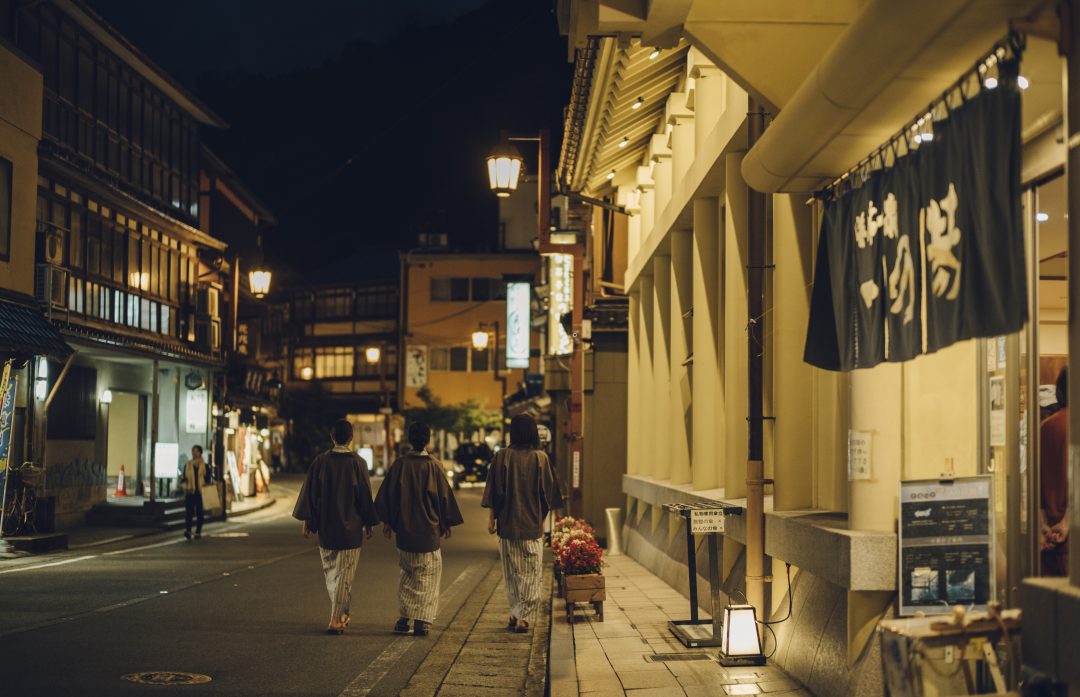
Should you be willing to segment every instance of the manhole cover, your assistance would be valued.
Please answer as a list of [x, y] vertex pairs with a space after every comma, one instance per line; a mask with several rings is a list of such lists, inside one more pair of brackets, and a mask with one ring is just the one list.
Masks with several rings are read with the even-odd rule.
[[646, 660], [652, 662], [698, 661], [703, 661], [710, 660], [710, 656], [705, 653], [659, 653], [646, 656]]
[[224, 538], [244, 538], [249, 536], [249, 532], [222, 532], [218, 533], [214, 533], [210, 535], [211, 537]]
[[211, 682], [211, 677], [206, 675], [179, 671], [146, 671], [123, 675], [122, 679], [133, 683], [155, 685], [187, 685], [202, 684]]

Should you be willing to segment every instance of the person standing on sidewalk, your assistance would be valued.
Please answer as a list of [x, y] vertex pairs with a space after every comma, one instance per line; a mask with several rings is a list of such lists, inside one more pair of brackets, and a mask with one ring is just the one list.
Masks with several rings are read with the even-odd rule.
[[209, 483], [209, 472], [207, 464], [202, 457], [203, 451], [201, 445], [194, 445], [191, 450], [192, 458], [185, 463], [181, 487], [185, 495], [185, 538], [191, 541], [192, 535], [191, 530], [194, 516], [196, 520], [196, 526], [195, 539], [201, 539], [201, 532], [204, 522], [204, 507], [201, 489], [203, 485]]
[[351, 592], [363, 539], [372, 537], [372, 529], [379, 521], [373, 502], [367, 462], [349, 447], [353, 436], [352, 424], [340, 418], [331, 427], [332, 448], [316, 457], [309, 468], [292, 515], [303, 522], [304, 537], [317, 533], [321, 560], [327, 590], [331, 601], [331, 617], [327, 633], [342, 635], [350, 619]]
[[520, 633], [526, 632], [535, 619], [541, 603], [542, 569], [542, 525], [549, 512], [563, 505], [561, 492], [547, 454], [540, 447], [540, 440], [535, 419], [522, 413], [512, 419], [510, 427], [510, 446], [499, 451], [491, 461], [482, 506], [489, 508], [489, 533], [498, 534], [500, 555], [511, 614], [507, 629]]
[[395, 633], [407, 634], [412, 619], [414, 636], [427, 636], [437, 614], [442, 567], [441, 538], [450, 538], [452, 527], [464, 523], [441, 463], [426, 451], [431, 436], [429, 428], [423, 423], [412, 423], [408, 430], [408, 439], [413, 451], [395, 460], [390, 467], [375, 499], [375, 505], [383, 524], [383, 532], [388, 539], [396, 534], [400, 568], [399, 593], [399, 618], [393, 628]]

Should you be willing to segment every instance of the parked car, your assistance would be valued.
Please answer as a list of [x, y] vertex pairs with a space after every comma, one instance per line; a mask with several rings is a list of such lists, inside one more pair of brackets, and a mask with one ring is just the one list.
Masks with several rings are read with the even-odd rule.
[[486, 443], [461, 443], [455, 451], [454, 457], [455, 463], [453, 467], [452, 484], [455, 489], [459, 489], [463, 484], [467, 486], [480, 484], [486, 482], [488, 466], [493, 455], [491, 448]]

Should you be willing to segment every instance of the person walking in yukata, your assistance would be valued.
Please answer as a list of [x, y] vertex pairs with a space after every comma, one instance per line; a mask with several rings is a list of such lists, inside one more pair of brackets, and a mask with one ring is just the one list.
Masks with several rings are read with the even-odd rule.
[[341, 418], [331, 426], [332, 448], [316, 457], [309, 468], [292, 515], [303, 522], [303, 533], [306, 538], [313, 533], [317, 535], [323, 572], [331, 604], [331, 615], [327, 633], [341, 635], [349, 623], [352, 586], [363, 541], [372, 537], [372, 528], [380, 522], [373, 503], [368, 465], [350, 446], [353, 435], [352, 424]]
[[194, 445], [191, 450], [192, 458], [185, 463], [181, 487], [185, 495], [185, 539], [192, 540], [192, 522], [195, 517], [196, 526], [195, 539], [201, 539], [201, 532], [204, 522], [204, 507], [201, 490], [203, 485], [209, 483], [209, 468], [202, 456], [203, 452], [201, 445]]
[[547, 454], [542, 450], [537, 425], [531, 416], [522, 413], [512, 419], [510, 427], [510, 446], [499, 451], [491, 461], [482, 505], [489, 509], [488, 533], [498, 534], [500, 554], [510, 610], [508, 630], [525, 633], [537, 617], [541, 602], [542, 562], [542, 526], [549, 512], [563, 505], [561, 492]]
[[429, 428], [421, 423], [412, 423], [407, 432], [412, 451], [396, 460], [390, 467], [375, 499], [376, 508], [383, 523], [383, 532], [388, 539], [395, 535], [399, 556], [400, 575], [399, 586], [399, 618], [393, 628], [395, 633], [408, 634], [411, 619], [415, 636], [427, 636], [437, 614], [442, 567], [441, 538], [450, 538], [452, 527], [464, 523], [441, 463], [426, 451], [431, 436]]

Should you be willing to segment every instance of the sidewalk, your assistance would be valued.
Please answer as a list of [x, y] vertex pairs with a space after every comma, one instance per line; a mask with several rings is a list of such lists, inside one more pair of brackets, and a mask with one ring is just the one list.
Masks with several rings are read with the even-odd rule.
[[[500, 564], [495, 564], [451, 620], [435, 645], [398, 697], [542, 697], [545, 693], [545, 670], [551, 619], [549, 604], [544, 603], [535, 627], [526, 634], [509, 633], [505, 627], [509, 613]], [[552, 572], [549, 562], [544, 569], [545, 585], [542, 598], [550, 595]]]
[[689, 608], [687, 599], [628, 556], [606, 557], [604, 569], [607, 597], [604, 607], [605, 622], [596, 621], [591, 612], [579, 613], [575, 624], [567, 624], [561, 600], [554, 599], [550, 663], [550, 696], [555, 697], [651, 697], [767, 694], [771, 697], [813, 697], [810, 693], [775, 666], [724, 668], [717, 661], [717, 649], [686, 649], [667, 629], [669, 619], [686, 619]]

